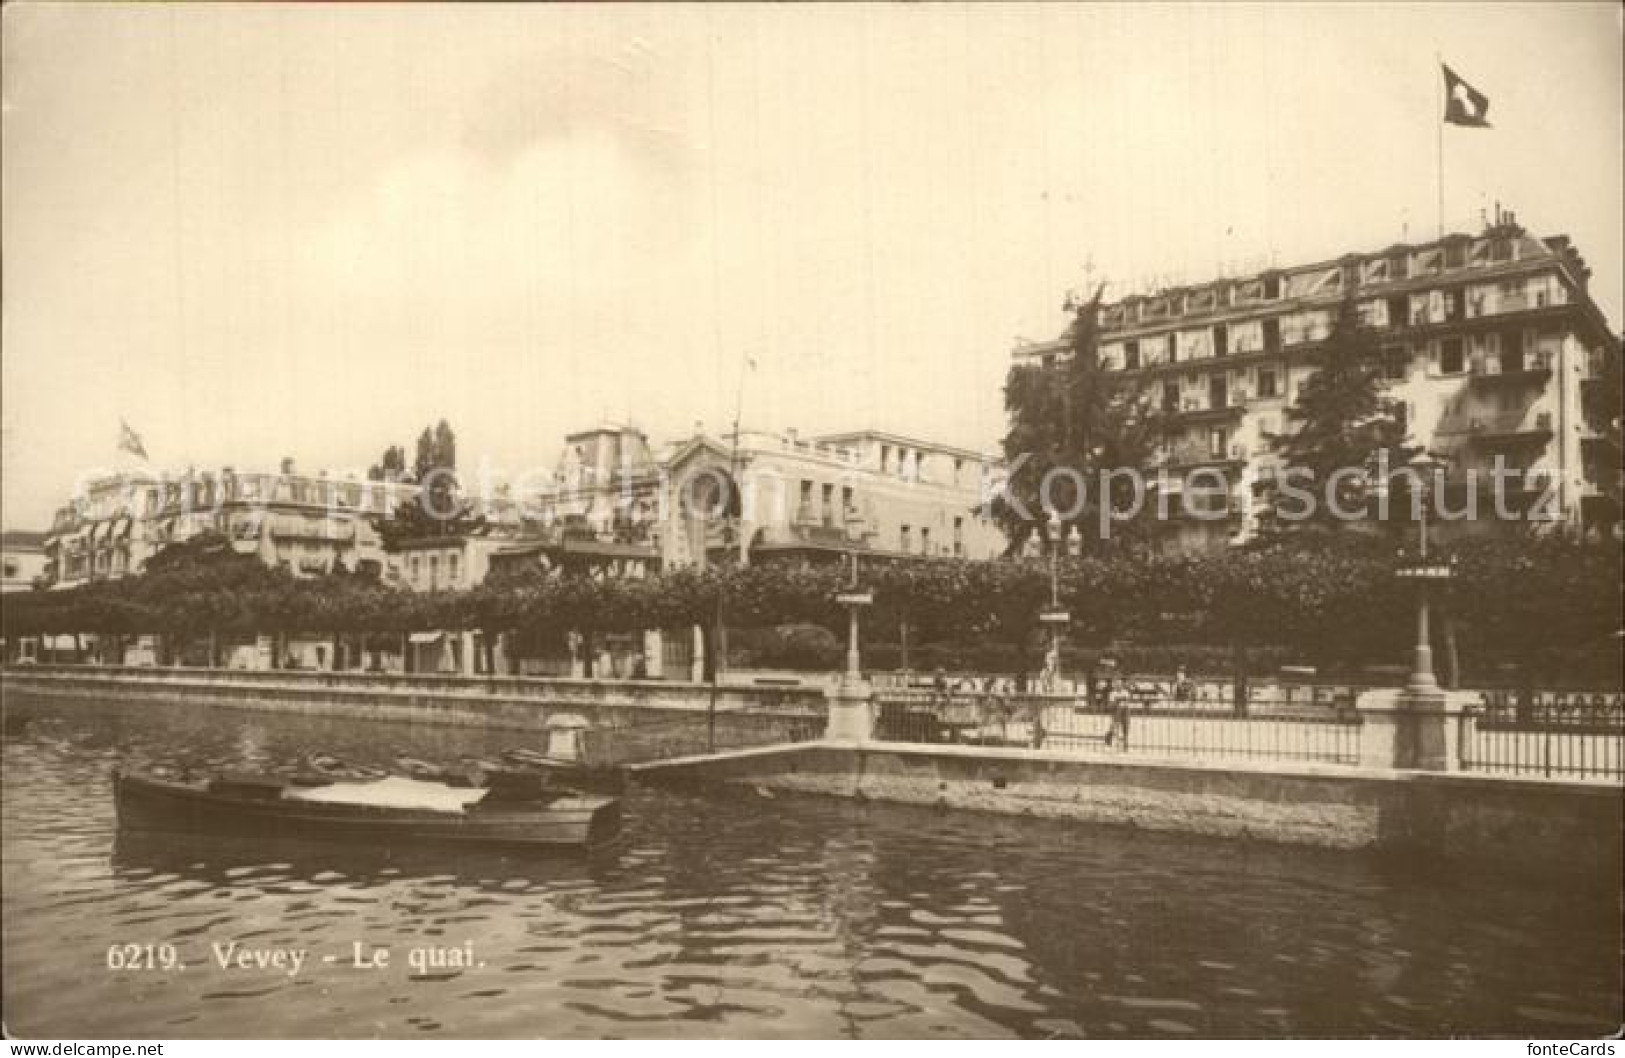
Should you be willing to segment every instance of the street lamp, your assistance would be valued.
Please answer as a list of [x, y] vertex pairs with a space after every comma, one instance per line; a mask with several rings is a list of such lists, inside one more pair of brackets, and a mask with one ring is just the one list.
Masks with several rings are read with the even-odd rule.
[[1039, 619], [1041, 623], [1049, 626], [1051, 631], [1050, 664], [1050, 677], [1058, 686], [1061, 670], [1061, 637], [1063, 628], [1069, 624], [1070, 614], [1060, 606], [1058, 587], [1058, 555], [1064, 539], [1064, 528], [1059, 516], [1052, 514], [1049, 524], [1051, 528], [1050, 560], [1051, 599], [1048, 608], [1040, 612]]
[[1406, 690], [1414, 694], [1437, 695], [1440, 689], [1434, 672], [1429, 627], [1429, 585], [1434, 582], [1448, 580], [1452, 573], [1452, 562], [1439, 556], [1430, 557], [1428, 547], [1428, 506], [1431, 480], [1445, 465], [1444, 460], [1424, 451], [1409, 461], [1406, 467], [1414, 473], [1414, 486], [1417, 491], [1419, 520], [1418, 553], [1414, 561], [1403, 557], [1396, 575], [1417, 582], [1417, 619], [1413, 663]]
[[873, 601], [873, 592], [858, 588], [858, 557], [855, 549], [851, 554], [851, 581], [847, 589], [836, 594], [836, 602], [849, 610], [849, 632], [847, 656], [847, 668], [842, 681], [854, 686], [862, 680], [859, 644], [859, 614], [862, 608], [871, 605]]

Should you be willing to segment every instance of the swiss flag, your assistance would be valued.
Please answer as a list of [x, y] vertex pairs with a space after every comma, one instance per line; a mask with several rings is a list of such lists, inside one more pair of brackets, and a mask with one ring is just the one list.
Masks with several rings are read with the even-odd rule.
[[1484, 94], [1476, 90], [1446, 65], [1441, 64], [1445, 85], [1446, 102], [1444, 116], [1444, 122], [1471, 127], [1490, 127], [1487, 118], [1489, 100]]

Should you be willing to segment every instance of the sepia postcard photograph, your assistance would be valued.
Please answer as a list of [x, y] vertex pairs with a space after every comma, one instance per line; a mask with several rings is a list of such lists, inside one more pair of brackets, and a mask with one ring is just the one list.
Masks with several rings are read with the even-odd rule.
[[453, 1053], [526, 1041], [782, 1041], [1071, 1040], [1135, 1055], [1228, 1041], [1346, 1040], [1346, 1050], [1455, 1045], [1527, 1058], [1615, 1055], [1621, 1029], [1625, 745], [1622, 341], [1625, 337], [1625, 9], [1618, 2], [599, 4], [22, 2], [0, 7], [0, 447], [4, 575], [0, 606], [0, 1006], [8, 1055], [144, 1058], [311, 1040], [316, 1054]]

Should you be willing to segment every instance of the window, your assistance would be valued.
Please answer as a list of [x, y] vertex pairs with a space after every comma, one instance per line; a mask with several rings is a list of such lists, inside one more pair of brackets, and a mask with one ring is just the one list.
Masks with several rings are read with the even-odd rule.
[[460, 574], [460, 555], [451, 552], [448, 556], [448, 570], [447, 572], [448, 582], [455, 583], [459, 580]]
[[812, 506], [814, 493], [813, 494], [814, 483], [808, 479], [800, 482], [800, 502], [797, 514], [798, 519], [805, 520], [812, 518], [813, 514]]
[[1162, 399], [1162, 410], [1167, 413], [1178, 412], [1180, 404], [1180, 390], [1178, 381], [1164, 381]]
[[1125, 370], [1136, 370], [1140, 368], [1140, 357], [1139, 344], [1137, 340], [1128, 340], [1125, 344]]
[[418, 556], [412, 556], [409, 560], [410, 579], [415, 583], [418, 581], [420, 574], [420, 560]]
[[1214, 357], [1224, 357], [1229, 353], [1228, 343], [1228, 330], [1226, 324], [1216, 324], [1212, 330], [1213, 353]]
[[957, 485], [960, 483], [963, 467], [963, 459], [956, 457], [953, 462], [953, 483]]
[[930, 548], [930, 528], [922, 526], [920, 532], [920, 540], [921, 554], [928, 555], [931, 553]]
[[1444, 264], [1446, 268], [1459, 268], [1464, 265], [1466, 256], [1464, 247], [1461, 242], [1457, 241], [1446, 246], [1444, 253]]
[[439, 555], [431, 555], [428, 562], [429, 574], [429, 580], [431, 588], [438, 588], [439, 576]]
[[842, 516], [844, 518], [854, 512], [854, 496], [852, 486], [843, 487], [842, 494]]
[[1264, 278], [1264, 291], [1263, 295], [1265, 300], [1274, 300], [1280, 297], [1280, 277], [1272, 275]]
[[1281, 346], [1279, 318], [1270, 318], [1263, 321], [1262, 325], [1264, 348], [1267, 353], [1278, 352]]
[[880, 469], [883, 473], [887, 471], [889, 467], [890, 455], [890, 446], [882, 444], [880, 448]]
[[1174, 363], [1178, 361], [1177, 332], [1169, 332], [1166, 337], [1167, 345], [1167, 363]]
[[900, 550], [906, 553], [911, 550], [911, 527], [905, 524], [900, 526], [899, 534], [900, 544]]
[[[1401, 280], [1408, 277], [1408, 256], [1402, 253], [1392, 255], [1389, 260], [1389, 279], [1394, 280]], [[1402, 312], [1399, 316], [1390, 318], [1403, 318]]]
[[1273, 398], [1278, 395], [1277, 382], [1277, 376], [1274, 369], [1260, 369], [1258, 373], [1258, 382], [1257, 389], [1258, 397], [1264, 399]]
[[20, 568], [17, 560], [8, 559], [4, 561], [4, 577], [8, 579], [13, 579], [18, 577]]
[[1490, 246], [1490, 259], [1495, 262], [1506, 262], [1512, 260], [1512, 245], [1510, 240], [1503, 238], [1493, 239]]
[[1217, 459], [1225, 457], [1228, 447], [1228, 431], [1222, 428], [1214, 428], [1209, 433], [1209, 457]]
[[1463, 346], [1461, 338], [1445, 338], [1440, 341], [1440, 374], [1460, 374], [1464, 368]]
[[1408, 314], [1408, 299], [1404, 296], [1398, 296], [1387, 299], [1388, 326], [1398, 328], [1406, 325]]
[[963, 517], [955, 516], [953, 524], [953, 553], [955, 557], [963, 557]]
[[1047, 371], [1053, 369], [1056, 363], [1055, 353], [1044, 353], [1041, 358], [1042, 368]]
[[1401, 381], [1408, 377], [1409, 359], [1408, 351], [1403, 346], [1387, 347], [1383, 352], [1384, 375], [1388, 380]]
[[1525, 355], [1525, 344], [1523, 331], [1516, 329], [1505, 331], [1500, 337], [1502, 371], [1514, 372], [1528, 369], [1532, 367]]

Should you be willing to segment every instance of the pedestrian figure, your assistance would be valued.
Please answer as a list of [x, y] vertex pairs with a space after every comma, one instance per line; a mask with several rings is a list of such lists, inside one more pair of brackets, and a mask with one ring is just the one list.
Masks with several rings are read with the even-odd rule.
[[1115, 745], [1121, 750], [1127, 750], [1130, 725], [1130, 701], [1126, 689], [1114, 678], [1109, 678], [1102, 683], [1102, 690], [1111, 715], [1111, 723], [1105, 738], [1105, 744], [1109, 747]]
[[1188, 706], [1194, 703], [1196, 690], [1194, 682], [1189, 678], [1184, 667], [1180, 666], [1176, 671], [1173, 689], [1173, 699], [1176, 705], [1183, 705]]

